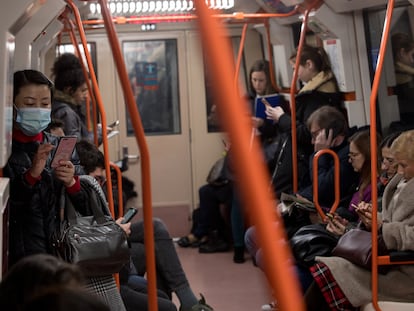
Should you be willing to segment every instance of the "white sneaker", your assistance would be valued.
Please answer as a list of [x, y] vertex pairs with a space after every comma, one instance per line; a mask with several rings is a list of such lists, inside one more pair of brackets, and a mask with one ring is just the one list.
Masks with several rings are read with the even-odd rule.
[[261, 310], [264, 311], [276, 311], [278, 310], [277, 303], [274, 301], [268, 304], [262, 305]]

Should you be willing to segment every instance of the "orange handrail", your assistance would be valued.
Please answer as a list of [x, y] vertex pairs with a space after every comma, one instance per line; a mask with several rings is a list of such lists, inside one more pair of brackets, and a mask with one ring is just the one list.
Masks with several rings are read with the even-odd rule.
[[107, 196], [109, 208], [112, 215], [114, 215], [114, 206], [112, 190], [112, 185], [110, 173], [109, 158], [108, 159], [109, 151], [107, 136], [107, 129], [106, 114], [103, 103], [96, 77], [92, 63], [91, 57], [89, 51], [87, 47], [87, 43], [86, 38], [81, 19], [79, 11], [77, 7], [72, 0], [65, 0], [70, 7], [75, 18], [75, 20], [84, 51], [88, 66], [91, 80], [95, 91], [96, 99], [99, 111], [100, 111], [102, 124], [103, 145], [105, 160], [105, 165], [107, 184]]
[[111, 169], [112, 168], [113, 168], [116, 174], [117, 183], [118, 191], [118, 217], [123, 217], [124, 213], [123, 198], [122, 177], [122, 173], [120, 168], [119, 167], [119, 166], [114, 163], [110, 162]]
[[[113, 21], [106, 0], [98, 0], [104, 20], [105, 28], [107, 32], [109, 42], [111, 46], [115, 63], [123, 91], [130, 118], [134, 129], [135, 135], [141, 156], [142, 184], [142, 188], [144, 227], [145, 232], [144, 241], [146, 252], [146, 265], [148, 284], [148, 293], [149, 309], [152, 311], [158, 310], [157, 299], [156, 280], [155, 257], [154, 237], [153, 222], [151, 192], [150, 163], [149, 152], [144, 131], [139, 113], [131, 87], [123, 56], [121, 50], [119, 41], [115, 31]], [[102, 122], [102, 129], [106, 131], [106, 121], [104, 125]]]
[[[234, 153], [234, 162], [236, 178], [241, 182], [237, 185], [240, 191], [242, 201], [248, 206], [255, 206], [255, 211], [252, 216], [258, 231], [258, 236], [262, 244], [265, 262], [266, 271], [270, 283], [274, 289], [278, 302], [283, 310], [305, 310], [304, 304], [297, 280], [292, 274], [293, 270], [289, 268], [292, 261], [290, 251], [286, 244], [276, 248], [275, 240], [282, 240], [286, 238], [282, 223], [279, 216], [274, 214], [275, 199], [274, 194], [267, 191], [269, 178], [267, 169], [265, 167], [263, 156], [260, 151], [258, 140], [253, 140], [252, 145], [249, 144], [250, 128], [250, 121], [247, 109], [248, 105], [240, 105], [240, 100], [233, 82], [234, 70], [230, 45], [223, 35], [223, 31], [216, 19], [213, 18], [203, 0], [195, 1], [203, 47], [208, 57], [207, 62], [212, 71], [213, 90], [218, 101], [217, 107], [221, 120], [235, 120], [239, 122], [222, 122], [231, 140]], [[274, 223], [277, 218], [280, 225], [275, 227]]]
[[89, 96], [86, 101], [86, 121], [88, 130], [92, 129], [91, 128], [90, 107], [90, 99], [92, 102], [93, 114], [93, 118], [94, 124], [93, 122], [94, 141], [95, 145], [98, 145], [98, 137], [96, 121], [97, 119], [96, 114], [96, 104], [95, 99], [90, 81], [88, 72], [83, 62], [82, 55], [77, 41], [73, 22], [68, 18], [67, 13], [62, 16], [64, 20], [66, 28], [69, 28], [69, 32], [72, 44], [76, 48], [76, 53], [79, 59], [83, 66], [82, 67], [85, 78], [85, 81], [87, 85]]
[[[197, 20], [199, 17], [196, 15], [161, 15], [159, 16], [151, 16], [129, 17], [118, 17], [112, 18], [113, 23], [121, 24], [142, 22], [143, 23], [148, 23], [171, 22], [190, 21]], [[236, 12], [233, 14], [213, 14], [212, 17], [220, 19], [230, 20], [234, 20], [239, 21], [244, 23], [248, 20], [261, 20], [265, 20], [270, 18], [281, 17], [287, 17], [295, 15], [299, 12], [299, 6], [295, 6], [295, 7], [292, 11], [285, 13], [256, 13], [246, 14], [242, 12]], [[101, 19], [94, 20], [89, 20], [83, 21], [84, 25], [93, 25], [102, 24], [105, 22]]]
[[239, 83], [239, 81], [238, 81], [241, 63], [243, 54], [244, 46], [246, 35], [248, 25], [246, 22], [243, 26], [242, 34], [241, 39], [239, 46], [238, 55], [236, 63], [236, 68], [234, 80], [234, 84], [237, 91]]
[[316, 208], [321, 218], [325, 220], [326, 216], [319, 203], [318, 174], [318, 163], [319, 157], [326, 153], [330, 154], [334, 160], [334, 182], [335, 200], [329, 212], [329, 213], [333, 214], [339, 205], [340, 197], [340, 178], [339, 159], [338, 155], [333, 150], [329, 149], [322, 149], [317, 152], [314, 156], [312, 162], [313, 160], [313, 200]]
[[298, 177], [297, 154], [297, 142], [296, 119], [296, 98], [295, 100], [296, 92], [296, 85], [298, 77], [298, 73], [300, 62], [300, 55], [302, 51], [306, 36], [307, 23], [310, 10], [308, 9], [305, 13], [302, 24], [302, 28], [296, 55], [295, 66], [292, 79], [290, 91], [290, 97], [291, 119], [291, 124], [292, 146], [292, 165], [293, 187], [293, 192], [298, 192]]
[[[387, 45], [391, 23], [394, 6], [394, 0], [389, 0], [385, 18], [384, 26], [380, 46], [377, 62], [377, 65], [374, 77], [370, 100], [370, 146], [371, 150], [376, 150], [377, 142], [377, 134], [376, 118], [377, 114], [376, 107], [376, 102], [381, 75], [386, 52]], [[378, 251], [377, 246], [378, 233], [377, 231], [378, 191], [377, 187], [372, 186], [372, 191], [372, 303], [376, 311], [381, 310], [378, 304]], [[371, 184], [376, 186], [377, 174], [377, 156], [376, 152], [371, 152]]]

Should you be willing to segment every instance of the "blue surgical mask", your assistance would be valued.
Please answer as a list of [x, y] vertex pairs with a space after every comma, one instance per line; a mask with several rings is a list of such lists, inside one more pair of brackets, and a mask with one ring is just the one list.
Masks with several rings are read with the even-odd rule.
[[34, 136], [46, 129], [51, 121], [51, 108], [37, 108], [25, 107], [19, 108], [15, 107], [17, 113], [16, 118], [16, 122], [21, 131], [28, 136]]

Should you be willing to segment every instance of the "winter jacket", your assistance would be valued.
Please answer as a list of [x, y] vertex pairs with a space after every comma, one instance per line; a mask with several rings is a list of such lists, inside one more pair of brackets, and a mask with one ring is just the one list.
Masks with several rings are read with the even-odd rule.
[[87, 129], [86, 122], [84, 114], [82, 110], [82, 106], [75, 104], [72, 97], [58, 90], [54, 93], [54, 100], [52, 106], [52, 118], [61, 120], [64, 124], [64, 128], [63, 128], [65, 135], [73, 135], [78, 137], [78, 141], [82, 139], [86, 139], [93, 142], [93, 134]]
[[[33, 158], [40, 143], [35, 141], [23, 143], [13, 139], [12, 146], [12, 153], [3, 171], [4, 176], [10, 178], [9, 219], [9, 265], [13, 264], [22, 257], [38, 253], [54, 253], [51, 244], [51, 237], [55, 232], [59, 223], [60, 198], [60, 194], [64, 186], [62, 182], [56, 179], [50, 166], [52, 155], [51, 153], [39, 180], [33, 185], [28, 182], [25, 174], [31, 167]], [[56, 137], [43, 131], [43, 141], [56, 145], [58, 141]], [[71, 199], [82, 207], [82, 190], [76, 193], [70, 194]], [[81, 168], [76, 165], [76, 171], [81, 173]], [[75, 159], [73, 164], [77, 164]]]

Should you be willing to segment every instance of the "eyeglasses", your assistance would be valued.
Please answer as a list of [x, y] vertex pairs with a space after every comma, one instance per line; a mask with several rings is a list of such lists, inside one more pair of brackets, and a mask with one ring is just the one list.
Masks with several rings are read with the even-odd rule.
[[348, 157], [353, 158], [355, 158], [361, 154], [360, 152], [349, 152], [348, 155]]

